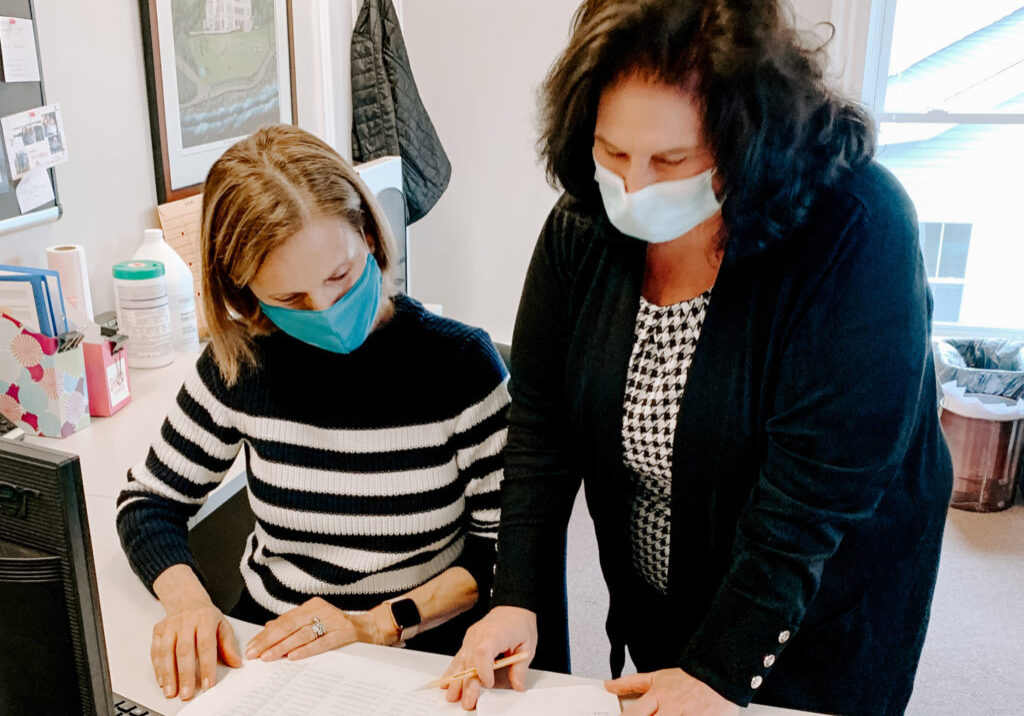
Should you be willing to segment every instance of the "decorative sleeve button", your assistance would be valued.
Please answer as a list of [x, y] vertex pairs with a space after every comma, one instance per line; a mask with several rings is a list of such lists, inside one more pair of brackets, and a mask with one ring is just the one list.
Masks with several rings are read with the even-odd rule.
[[775, 662], [776, 658], [773, 654], [769, 654], [764, 657], [763, 663], [765, 668], [771, 668]]
[[763, 678], [760, 676], [754, 676], [751, 680], [750, 684], [752, 689], [758, 689], [763, 682]]
[[791, 635], [789, 630], [783, 630], [778, 637], [778, 641], [781, 645], [787, 643]]

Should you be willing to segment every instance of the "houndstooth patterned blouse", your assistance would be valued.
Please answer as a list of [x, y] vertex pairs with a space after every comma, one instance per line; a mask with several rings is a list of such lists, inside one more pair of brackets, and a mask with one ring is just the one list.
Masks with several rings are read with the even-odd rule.
[[633, 476], [634, 492], [630, 521], [633, 565], [639, 575], [660, 592], [667, 593], [668, 583], [671, 488], [674, 438], [678, 411], [692, 357], [701, 331], [710, 294], [710, 290], [690, 300], [667, 306], [656, 306], [641, 296], [635, 327], [635, 340], [630, 359], [625, 393], [622, 432], [624, 463]]

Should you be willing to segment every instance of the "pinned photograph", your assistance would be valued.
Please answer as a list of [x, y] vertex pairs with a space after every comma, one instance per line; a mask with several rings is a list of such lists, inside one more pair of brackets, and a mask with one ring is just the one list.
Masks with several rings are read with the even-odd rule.
[[68, 156], [59, 105], [49, 105], [5, 117], [0, 119], [7, 155], [12, 158], [11, 167], [13, 179], [19, 179], [32, 170], [39, 168], [48, 168], [67, 161]]

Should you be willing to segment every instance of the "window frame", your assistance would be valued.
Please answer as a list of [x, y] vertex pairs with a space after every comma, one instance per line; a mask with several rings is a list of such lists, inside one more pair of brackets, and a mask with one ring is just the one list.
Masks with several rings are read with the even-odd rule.
[[[1024, 113], [953, 113], [942, 110], [931, 110], [927, 112], [884, 112], [884, 104], [888, 79], [888, 71], [894, 34], [896, 7], [898, 0], [870, 0], [870, 11], [864, 14], [862, 22], [867, 21], [867, 37], [861, 98], [862, 102], [873, 116], [879, 129], [882, 123], [999, 124], [1024, 125]], [[1024, 340], [1024, 325], [1018, 329], [1000, 328], [989, 326], [942, 322], [933, 320], [932, 331], [935, 338], [1000, 338]], [[864, 28], [849, 27], [846, 32], [857, 33]], [[842, 4], [851, 0], [834, 0], [834, 3]]]

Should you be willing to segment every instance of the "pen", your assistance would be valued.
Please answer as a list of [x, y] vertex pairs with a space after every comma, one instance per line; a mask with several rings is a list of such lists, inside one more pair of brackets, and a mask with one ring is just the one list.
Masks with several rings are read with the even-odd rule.
[[[443, 677], [428, 683], [423, 688], [443, 688], [458, 680], [468, 677], [477, 675], [477, 668], [470, 668], [447, 677]], [[526, 652], [522, 652], [496, 660], [494, 663], [495, 670], [516, 664], [528, 659], [532, 656]]]

